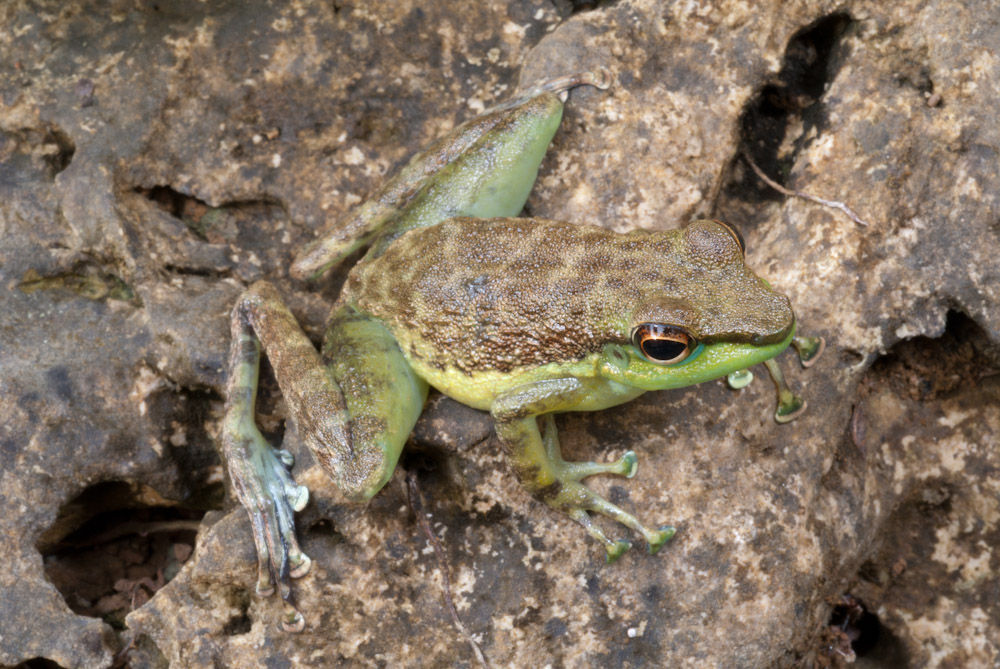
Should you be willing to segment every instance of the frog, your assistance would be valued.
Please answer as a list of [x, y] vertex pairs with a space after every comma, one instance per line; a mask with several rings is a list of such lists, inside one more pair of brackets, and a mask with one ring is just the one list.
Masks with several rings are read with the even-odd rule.
[[278, 590], [283, 604], [281, 627], [296, 633], [306, 622], [294, 605], [290, 582], [310, 571], [311, 561], [297, 542], [294, 515], [308, 504], [309, 490], [291, 477], [292, 454], [271, 446], [258, 430], [254, 415], [261, 354], [267, 354], [299, 439], [346, 499], [363, 504], [387, 484], [432, 388], [464, 405], [491, 413], [498, 443], [526, 491], [577, 523], [603, 547], [606, 561], [614, 562], [632, 546], [630, 539], [609, 536], [600, 522], [611, 522], [639, 535], [654, 554], [677, 533], [672, 525], [650, 526], [586, 486], [585, 479], [599, 474], [634, 478], [639, 458], [631, 449], [612, 462], [572, 462], [562, 459], [555, 414], [604, 410], [650, 391], [685, 387], [710, 381], [774, 358], [793, 342], [797, 323], [789, 299], [747, 267], [744, 239], [732, 225], [698, 219], [679, 229], [618, 232], [599, 226], [520, 216], [561, 118], [568, 90], [583, 85], [607, 88], [606, 70], [552, 79], [460, 125], [416, 155], [364, 203], [327, 227], [298, 254], [288, 271], [296, 279], [318, 279], [361, 248], [369, 249], [348, 273], [317, 351], [271, 282], [258, 281], [245, 290], [232, 310], [227, 402], [221, 429], [222, 451], [234, 495], [248, 512], [258, 561], [257, 593], [264, 597]]

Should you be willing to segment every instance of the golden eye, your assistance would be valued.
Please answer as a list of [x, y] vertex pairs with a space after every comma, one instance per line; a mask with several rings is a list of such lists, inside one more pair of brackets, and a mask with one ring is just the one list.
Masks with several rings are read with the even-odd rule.
[[740, 249], [742, 255], [745, 257], [745, 253], [746, 247], [744, 239], [737, 227], [729, 223], [718, 220], [715, 220], [715, 222], [724, 227], [730, 234], [736, 242]]
[[696, 345], [696, 341], [686, 333], [677, 327], [656, 323], [644, 323], [637, 326], [632, 332], [632, 341], [645, 357], [656, 364], [667, 365], [677, 364], [687, 358]]

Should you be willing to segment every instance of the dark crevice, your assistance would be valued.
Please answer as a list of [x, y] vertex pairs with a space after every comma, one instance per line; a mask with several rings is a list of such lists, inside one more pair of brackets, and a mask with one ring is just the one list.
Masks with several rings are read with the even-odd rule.
[[854, 659], [884, 654], [878, 651], [880, 644], [885, 646], [885, 641], [889, 634], [882, 626], [876, 614], [869, 610], [861, 600], [849, 594], [845, 594], [839, 598], [831, 613], [826, 636], [826, 655], [837, 656], [850, 664]]
[[[839, 70], [845, 56], [840, 46], [844, 36], [855, 22], [848, 13], [839, 12], [819, 19], [795, 34], [788, 43], [781, 71], [749, 101], [740, 119], [741, 136], [739, 153], [747, 153], [763, 171], [783, 186], [797, 156], [808, 142], [821, 133], [827, 122], [822, 97], [827, 87]], [[750, 207], [768, 200], [779, 200], [784, 197], [758, 179], [750, 169], [731, 169], [722, 191], [719, 209]], [[790, 131], [797, 133], [792, 137], [787, 136]]]
[[233, 277], [233, 271], [231, 268], [219, 269], [197, 266], [184, 266], [168, 263], [163, 266], [164, 270], [169, 273], [180, 276], [196, 276], [200, 277], [222, 279]]
[[976, 322], [960, 311], [948, 311], [945, 328], [940, 337], [916, 337], [900, 342], [873, 363], [868, 378], [887, 385], [900, 397], [923, 402], [937, 400], [979, 385], [984, 378], [1000, 373], [1000, 352]]
[[36, 657], [25, 661], [14, 666], [14, 669], [62, 669], [63, 666], [49, 659], [40, 657]]
[[242, 635], [248, 633], [252, 627], [252, 621], [249, 615], [250, 599], [249, 593], [245, 590], [240, 590], [235, 595], [236, 601], [231, 602], [237, 612], [223, 625], [223, 634], [230, 636]]
[[260, 218], [270, 219], [286, 218], [282, 204], [267, 197], [229, 202], [218, 206], [213, 206], [196, 197], [182, 193], [169, 186], [158, 185], [151, 187], [137, 187], [132, 190], [157, 205], [160, 209], [183, 222], [188, 229], [201, 240], [215, 243], [236, 235], [236, 231], [228, 229], [233, 222], [229, 219]]
[[450, 455], [438, 447], [422, 444], [418, 447], [405, 449], [400, 458], [400, 465], [404, 470], [416, 472], [422, 480], [434, 480], [440, 477], [442, 472], [447, 471], [447, 463]]
[[75, 153], [75, 144], [65, 132], [53, 124], [49, 124], [46, 132], [42, 139], [44, 144], [52, 146], [54, 150], [47, 152], [45, 159], [51, 170], [52, 177], [65, 170], [70, 164]]
[[[967, 473], [956, 476], [944, 470], [912, 481], [892, 502], [891, 514], [881, 522], [864, 562], [848, 580], [849, 593], [831, 601], [832, 612], [821, 643], [821, 653], [835, 666], [845, 666], [858, 657], [869, 667], [916, 667], [903, 640], [892, 631], [908, 615], [916, 615], [950, 592], [961, 592], [964, 584], [933, 556], [937, 544], [926, 539], [938, 528], [955, 526], [968, 510], [967, 481], [976, 473], [996, 466], [989, 457], [976, 464], [977, 456], [970, 454]], [[823, 485], [843, 497], [850, 514], [862, 514], [861, 501], [867, 495], [857, 482], [866, 478], [873, 462], [891, 468], [876, 451], [897, 452], [916, 432], [929, 442], [948, 432], [934, 417], [946, 415], [945, 406], [962, 407], [963, 411], [977, 411], [996, 403], [1000, 355], [985, 330], [964, 313], [956, 310], [947, 313], [944, 330], [938, 337], [917, 336], [897, 343], [873, 363], [856, 390], [857, 399], [845, 441], [837, 457], [842, 463], [833, 469]], [[971, 545], [994, 545], [996, 533], [971, 523], [956, 542]], [[880, 619], [874, 611], [886, 611]]]
[[450, 479], [454, 466], [453, 459], [447, 451], [436, 446], [421, 444], [412, 444], [401, 453], [399, 467], [415, 476], [418, 487], [423, 491], [440, 491], [436, 493], [423, 492], [424, 497], [431, 497], [440, 494], [447, 497], [454, 484]]
[[203, 241], [207, 240], [205, 233], [203, 222], [206, 216], [213, 208], [205, 202], [195, 197], [181, 193], [168, 186], [159, 185], [148, 188], [134, 188], [135, 192], [141, 195], [175, 218], [184, 222], [188, 229]]
[[617, 3], [617, 0], [553, 0], [553, 4], [559, 16], [565, 18], [578, 13], [590, 11], [604, 7], [611, 6]]
[[124, 618], [131, 611], [145, 603], [160, 588], [173, 578], [193, 552], [197, 528], [205, 511], [171, 505], [150, 488], [125, 481], [108, 481], [91, 486], [63, 506], [55, 522], [39, 539], [36, 546], [43, 556], [46, 576], [62, 595], [70, 609], [81, 615], [101, 618], [116, 629], [124, 629]]
[[135, 188], [135, 192], [145, 197], [176, 218], [182, 219], [197, 215], [202, 215], [204, 211], [208, 209], [210, 205], [199, 199], [179, 192], [168, 186], [159, 185], [148, 188]]
[[6, 131], [0, 129], [0, 186], [6, 183], [15, 184], [26, 183], [36, 179], [52, 180], [69, 166], [75, 153], [75, 145], [71, 138], [59, 127], [51, 123], [46, 123], [38, 127], [24, 128]]

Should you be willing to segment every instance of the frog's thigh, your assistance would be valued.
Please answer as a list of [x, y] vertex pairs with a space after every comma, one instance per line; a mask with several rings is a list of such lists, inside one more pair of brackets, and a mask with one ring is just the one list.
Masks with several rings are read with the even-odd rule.
[[345, 494], [364, 499], [373, 496], [390, 478], [398, 460], [401, 450], [421, 413], [428, 391], [428, 385], [412, 371], [393, 336], [380, 321], [350, 307], [343, 307], [332, 316], [323, 344], [323, 361], [342, 393], [350, 417], [349, 426], [352, 448], [350, 453], [320, 451], [316, 454], [327, 459], [328, 467], [339, 468], [338, 482]]

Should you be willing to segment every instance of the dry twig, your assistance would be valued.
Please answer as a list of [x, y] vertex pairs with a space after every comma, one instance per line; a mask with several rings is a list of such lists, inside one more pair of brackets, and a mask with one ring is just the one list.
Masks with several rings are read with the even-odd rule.
[[410, 505], [423, 531], [431, 545], [438, 560], [442, 574], [443, 588], [443, 594], [447, 608], [455, 626], [467, 641], [472, 649], [481, 666], [490, 669], [490, 666], [480, 646], [466, 629], [460, 619], [452, 596], [450, 570], [446, 561], [443, 548], [430, 526], [423, 508], [423, 501], [418, 486], [416, 475], [412, 472], [408, 472], [406, 479]]
[[840, 210], [859, 225], [867, 227], [868, 223], [862, 219], [850, 208], [842, 202], [838, 201], [825, 199], [799, 191], [790, 190], [768, 177], [754, 161], [747, 150], [743, 149], [742, 155], [757, 176], [769, 186], [785, 196], [797, 197], [817, 203], [824, 206], [835, 208]]

